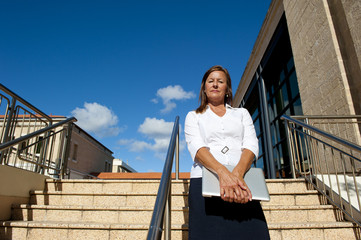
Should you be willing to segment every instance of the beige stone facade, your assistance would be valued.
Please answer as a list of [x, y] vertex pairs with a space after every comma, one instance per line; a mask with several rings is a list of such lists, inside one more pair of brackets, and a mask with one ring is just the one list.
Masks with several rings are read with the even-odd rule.
[[[339, 21], [334, 21], [341, 17], [333, 16], [333, 11], [340, 12], [345, 10], [340, 1], [323, 1], [284, 1], [285, 10], [297, 74], [302, 102], [303, 111], [305, 115], [353, 115], [360, 111], [359, 98], [358, 94], [361, 90], [360, 86], [355, 85], [352, 74], [348, 74], [347, 70], [352, 68], [359, 69], [361, 64], [358, 61], [351, 63], [344, 57], [357, 53], [347, 47], [341, 45], [353, 40], [351, 36], [344, 36], [341, 29], [349, 29], [347, 22], [340, 26]], [[338, 40], [346, 38], [344, 42]], [[355, 3], [358, 1], [346, 1]], [[339, 6], [336, 10], [336, 2]], [[359, 13], [361, 9], [359, 5]], [[337, 37], [341, 35], [345, 37]]]
[[[304, 115], [349, 115], [361, 113], [361, 74], [360, 70], [361, 62], [361, 32], [359, 28], [361, 21], [361, 2], [352, 0], [337, 1], [315, 0], [300, 1], [290, 0], [273, 0], [262, 27], [235, 95], [234, 105], [239, 105], [246, 92], [255, 72], [264, 54], [283, 12], [286, 16], [288, 28], [298, 81]], [[343, 16], [338, 17], [338, 13]]]
[[[262, 63], [271, 46], [281, 21], [285, 21], [290, 43], [299, 92], [299, 96], [303, 115], [322, 116], [350, 116], [361, 115], [361, 33], [360, 29], [361, 21], [361, 1], [355, 0], [273, 0], [270, 6], [237, 89], [235, 92], [233, 106], [242, 106], [245, 102], [256, 76], [258, 81], [263, 67]], [[360, 125], [348, 120], [353, 124], [326, 129], [319, 125], [319, 127], [351, 142], [361, 145], [360, 130]], [[271, 128], [277, 125], [278, 118], [268, 120]], [[278, 144], [269, 147], [269, 152], [275, 150]], [[267, 94], [273, 94], [270, 90], [266, 88]], [[264, 139], [264, 145], [270, 140]], [[268, 119], [267, 114], [261, 117]], [[288, 110], [284, 114], [290, 115]], [[263, 106], [270, 103], [264, 102]], [[265, 78], [266, 83], [270, 80]], [[361, 167], [359, 162], [357, 167]]]

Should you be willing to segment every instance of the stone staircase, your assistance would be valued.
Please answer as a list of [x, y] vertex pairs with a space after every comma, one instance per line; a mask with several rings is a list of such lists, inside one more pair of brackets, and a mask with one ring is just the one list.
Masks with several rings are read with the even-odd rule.
[[[160, 180], [139, 180], [47, 180], [45, 190], [31, 192], [30, 204], [19, 205], [13, 206], [13, 220], [0, 222], [0, 239], [112, 239], [145, 239], [149, 225]], [[305, 180], [267, 180], [268, 187], [271, 195], [271, 201], [261, 203], [269, 226], [272, 240], [283, 239], [360, 239], [359, 228], [355, 227], [352, 223], [343, 221], [342, 215], [332, 205], [327, 205], [325, 199], [314, 190], [308, 190]], [[188, 207], [187, 209], [189, 179], [173, 181], [172, 187], [172, 239], [187, 239]]]

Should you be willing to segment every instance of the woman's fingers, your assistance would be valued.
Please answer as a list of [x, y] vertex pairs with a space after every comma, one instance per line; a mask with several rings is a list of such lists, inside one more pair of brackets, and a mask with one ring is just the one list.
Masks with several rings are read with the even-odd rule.
[[219, 176], [220, 182], [220, 192], [221, 198], [225, 201], [229, 202], [246, 203], [252, 200], [252, 196], [251, 192], [246, 184], [243, 179], [240, 179], [232, 173], [229, 172], [228, 174], [223, 174]]
[[243, 179], [242, 178], [242, 182], [240, 179], [239, 183], [240, 183], [239, 185], [242, 190], [246, 192], [246, 196], [250, 202], [251, 200], [252, 202], [252, 194], [246, 183], [245, 183]]

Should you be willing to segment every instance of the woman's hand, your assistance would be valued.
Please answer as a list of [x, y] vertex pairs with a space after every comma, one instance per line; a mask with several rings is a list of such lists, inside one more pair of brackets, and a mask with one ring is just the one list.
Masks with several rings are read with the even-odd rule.
[[220, 185], [220, 193], [221, 197], [224, 201], [231, 202], [242, 203], [246, 203], [252, 199], [252, 196], [250, 191], [243, 179], [243, 177], [237, 176], [239, 174], [231, 172], [232, 173], [225, 168], [219, 171], [218, 170], [218, 174]]
[[234, 168], [234, 171], [232, 173], [238, 178], [241, 183], [240, 188], [241, 186], [242, 191], [242, 195], [243, 194], [241, 198], [242, 198], [242, 203], [247, 203], [248, 201], [252, 201], [252, 194], [245, 181], [244, 180], [243, 176], [241, 176]]

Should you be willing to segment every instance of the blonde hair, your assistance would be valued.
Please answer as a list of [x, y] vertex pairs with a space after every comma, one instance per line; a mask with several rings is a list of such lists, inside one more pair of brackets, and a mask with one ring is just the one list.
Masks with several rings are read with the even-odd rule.
[[226, 94], [224, 99], [224, 103], [227, 104], [231, 105], [233, 97], [232, 92], [231, 79], [227, 69], [226, 69], [219, 65], [214, 65], [216, 66], [213, 66], [209, 69], [207, 71], [204, 75], [202, 80], [201, 87], [199, 95], [199, 99], [200, 105], [196, 110], [196, 113], [203, 113], [207, 107], [208, 101], [207, 97], [205, 93], [205, 83], [208, 77], [212, 72], [217, 71], [221, 71], [225, 73], [227, 80], [227, 87]]

